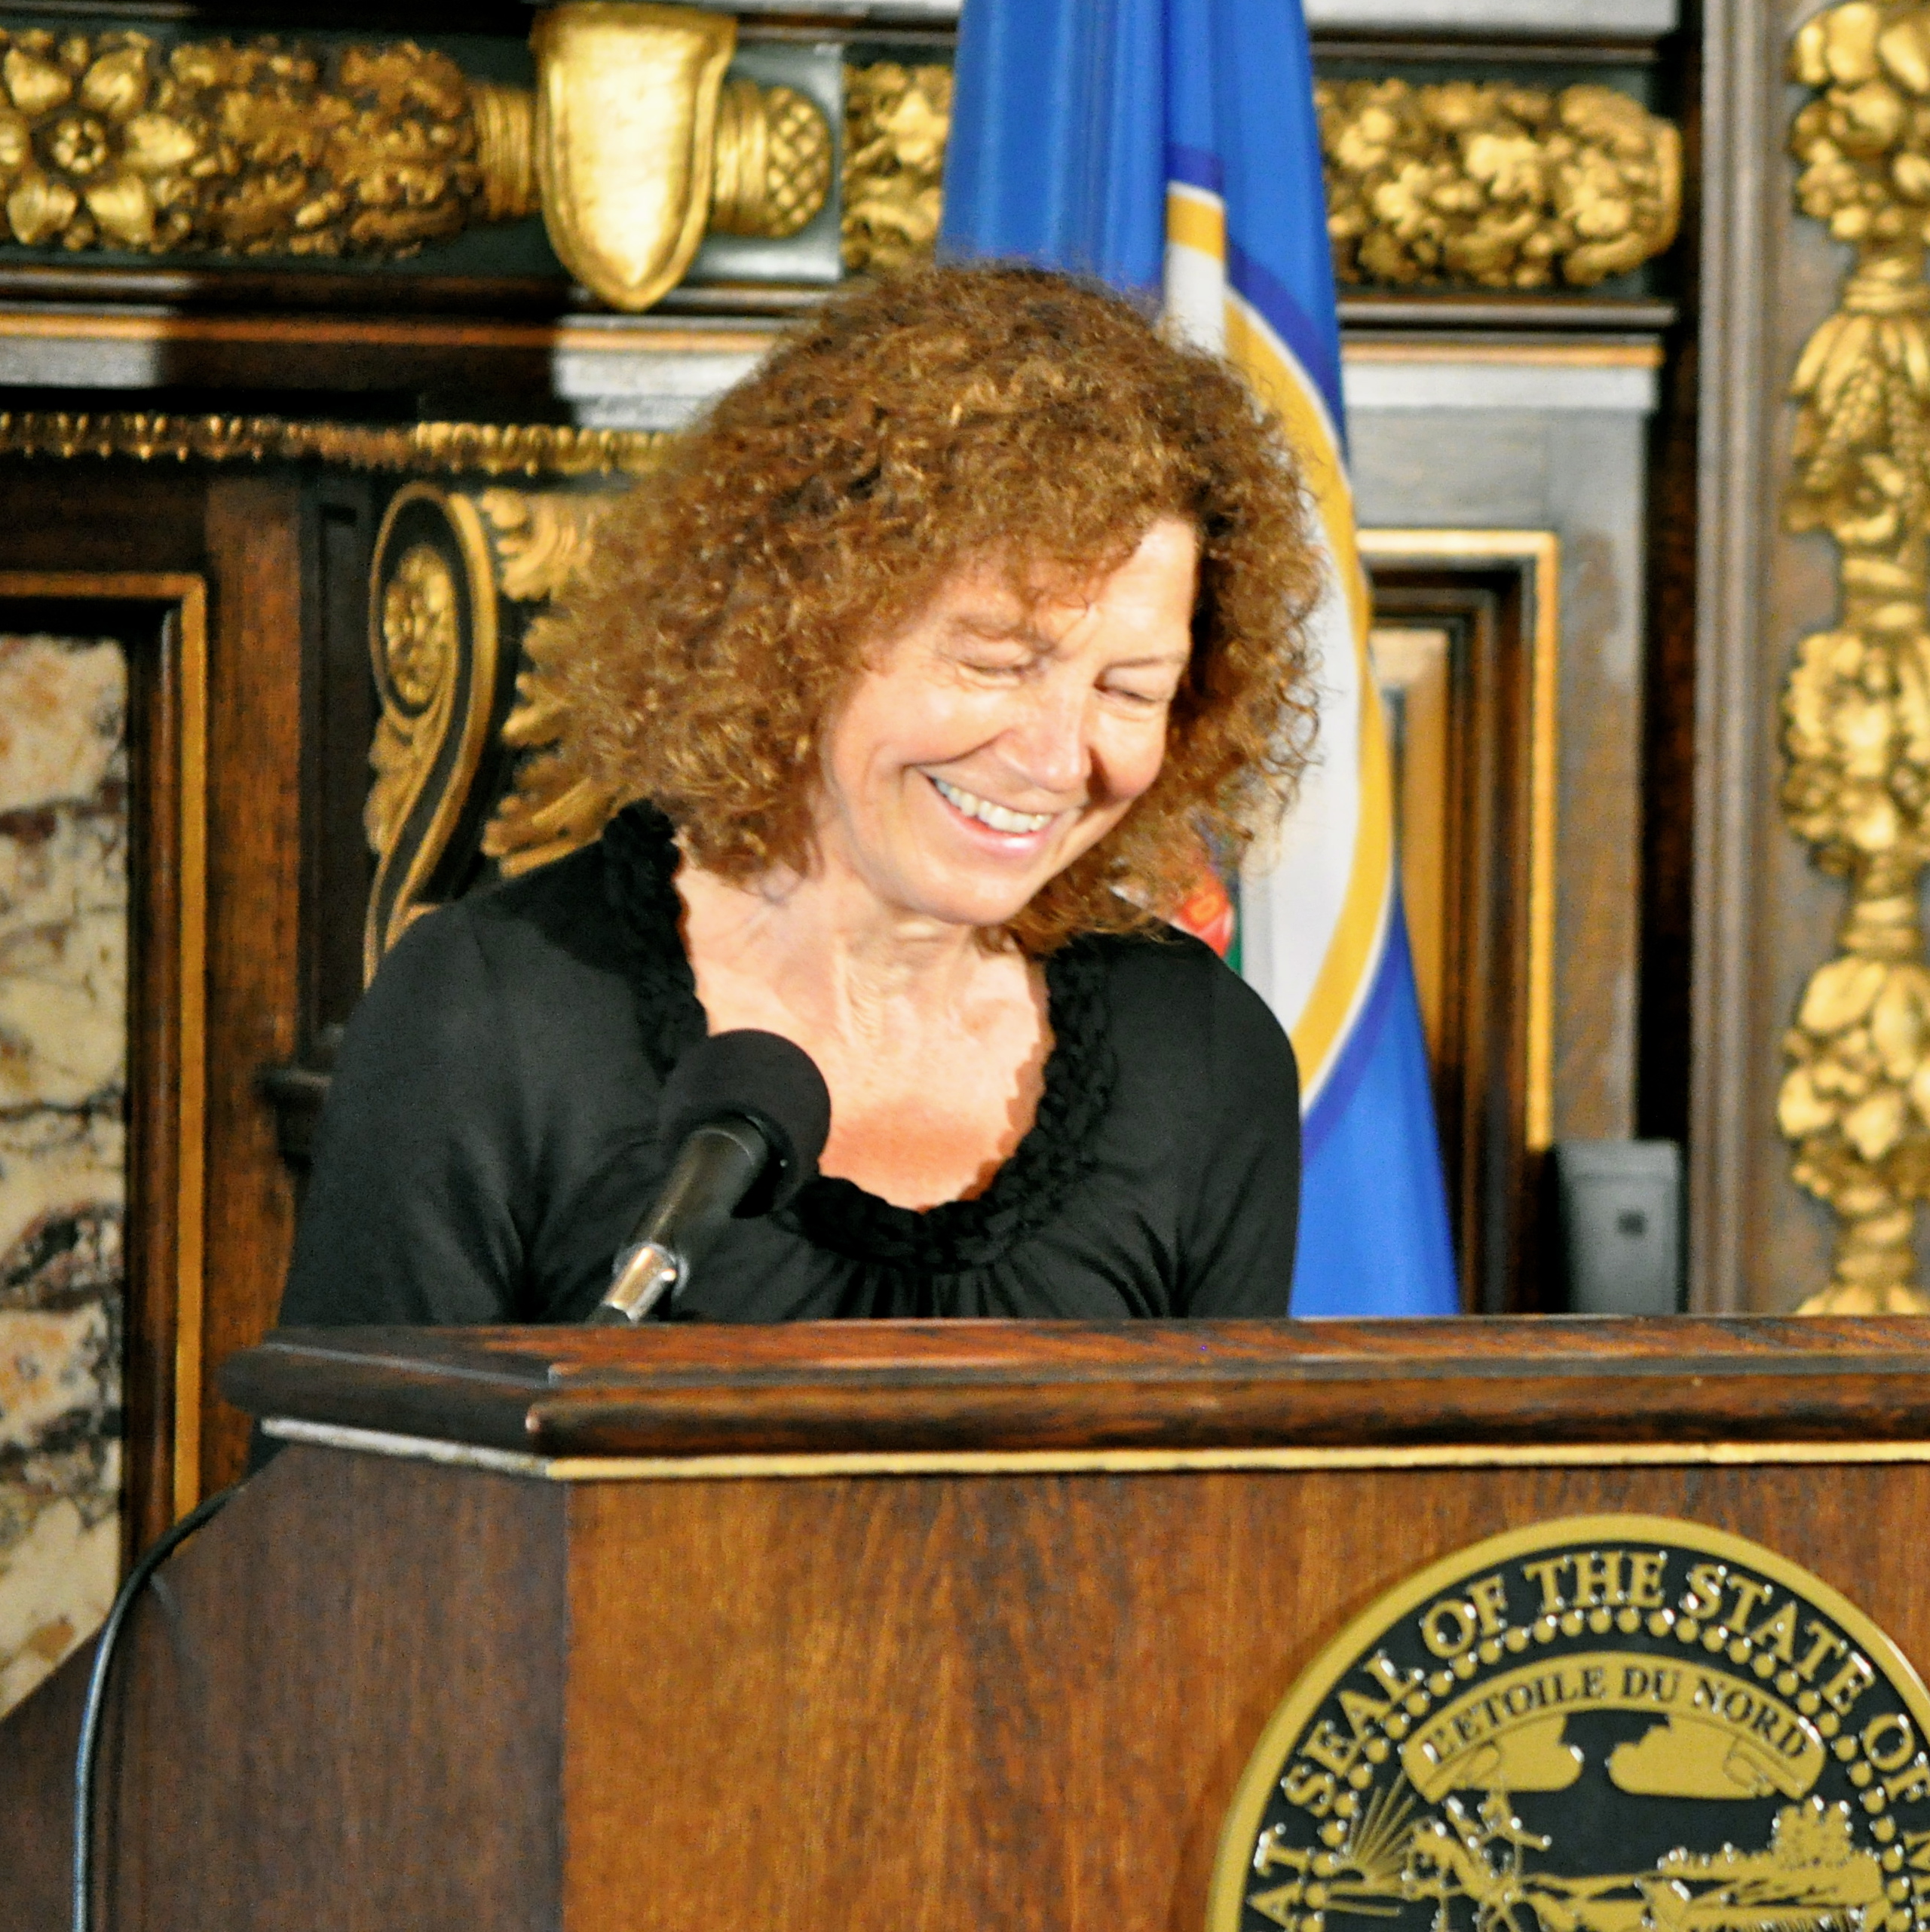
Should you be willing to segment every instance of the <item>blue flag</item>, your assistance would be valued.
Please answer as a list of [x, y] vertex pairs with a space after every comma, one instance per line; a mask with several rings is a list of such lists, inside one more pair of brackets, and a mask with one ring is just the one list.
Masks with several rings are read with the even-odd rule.
[[1309, 48], [1298, 0], [966, 0], [961, 22], [941, 242], [952, 256], [1028, 259], [1160, 299], [1169, 322], [1235, 362], [1277, 415], [1298, 455], [1323, 539], [1328, 581], [1310, 636], [1322, 698], [1319, 746], [1281, 838], [1251, 858], [1240, 881], [1240, 965], [1293, 1038], [1303, 1083], [1304, 1185], [1291, 1312], [1301, 1315], [1449, 1314], [1460, 1306], [1419, 1009], [1397, 889], [1389, 746], [1367, 652], [1370, 609], [1345, 466], [1339, 344]]

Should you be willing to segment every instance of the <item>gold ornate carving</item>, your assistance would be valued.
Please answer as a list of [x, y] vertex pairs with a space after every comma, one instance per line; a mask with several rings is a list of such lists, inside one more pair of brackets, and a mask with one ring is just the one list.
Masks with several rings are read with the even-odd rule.
[[[1392, 80], [1319, 83], [1317, 89], [1336, 269], [1343, 282], [1416, 284], [1465, 282], [1509, 289], [1591, 285], [1632, 270], [1670, 245], [1678, 225], [1682, 176], [1677, 130], [1619, 91], [1588, 84], [1552, 92], [1506, 84], [1460, 82], [1428, 87]], [[952, 75], [948, 67], [883, 63], [847, 70], [843, 240], [844, 265], [852, 271], [890, 271], [929, 254], [941, 224], [942, 166], [951, 117]]]
[[1816, 15], [1794, 39], [1791, 75], [1818, 93], [1797, 115], [1791, 132], [1800, 208], [1857, 250], [1837, 308], [1809, 339], [1791, 382], [1799, 408], [1788, 521], [1794, 530], [1826, 530], [1838, 545], [1841, 608], [1835, 625], [1804, 639], [1784, 697], [1784, 810], [1791, 829], [1851, 890], [1836, 957], [1811, 977], [1785, 1044], [1790, 1065], [1778, 1096], [1778, 1125], [1795, 1149], [1794, 1178], [1834, 1210], [1841, 1221], [1831, 1283], [1803, 1305], [1809, 1312], [1930, 1312], [1930, 1302], [1913, 1284], [1916, 1204], [1930, 1194], [1930, 987], [1918, 901], [1919, 879], [1930, 851], [1930, 618], [1926, 618], [1926, 543], [1930, 541], [1930, 288], [1923, 275], [1930, 229], [1930, 6], [1857, 3]]
[[372, 849], [382, 854], [394, 846], [425, 763], [445, 731], [455, 688], [461, 641], [457, 587], [453, 571], [437, 549], [419, 542], [409, 549], [381, 591], [380, 609], [375, 633], [376, 674], [384, 700], [369, 759], [375, 775], [364, 808], [364, 825]]
[[466, 498], [418, 482], [400, 490], [389, 506], [375, 543], [370, 591], [370, 658], [381, 711], [369, 753], [374, 777], [364, 810], [364, 830], [377, 861], [365, 930], [365, 974], [372, 976], [383, 954], [424, 909], [455, 834], [486, 747], [498, 680], [498, 632], [492, 563], [476, 508]]
[[[614, 789], [596, 783], [579, 771], [568, 748], [571, 706], [558, 673], [559, 633], [543, 616], [538, 616], [525, 636], [515, 707], [503, 727], [502, 742], [519, 756], [514, 780], [483, 833], [482, 849], [512, 876], [564, 855], [595, 839], [623, 801]], [[492, 535], [501, 593], [513, 602], [542, 603], [561, 589], [589, 551], [595, 528], [611, 498], [492, 489], [473, 499]]]
[[535, 146], [535, 100], [530, 92], [518, 88], [471, 79], [468, 84], [475, 133], [476, 161], [482, 184], [482, 215], [491, 222], [520, 219], [538, 211], [541, 204]]
[[1556, 93], [1506, 83], [1455, 82], [1422, 87], [1395, 79], [1316, 84], [1335, 272], [1343, 282], [1409, 285], [1454, 282], [1527, 290], [1561, 282], [1585, 287], [1632, 270], [1668, 247], [1677, 232], [1682, 168], [1678, 132], [1628, 96], [1600, 85], [1574, 85]]
[[0, 412], [0, 455], [219, 462], [317, 460], [346, 469], [406, 474], [572, 477], [641, 474], [654, 465], [664, 433], [541, 425], [442, 422], [403, 426], [372, 426], [262, 416], [182, 416], [131, 412]]
[[942, 173], [951, 113], [952, 74], [948, 67], [884, 63], [847, 69], [842, 243], [844, 266], [851, 271], [889, 271], [929, 255], [936, 238], [942, 213]]
[[718, 126], [718, 90], [735, 35], [732, 21], [688, 9], [591, 2], [548, 11], [535, 33], [542, 92], [470, 80], [448, 57], [406, 42], [323, 49], [271, 39], [161, 45], [142, 32], [0, 32], [0, 239], [35, 247], [403, 259], [476, 222], [520, 219], [537, 211], [547, 179], [551, 236], [567, 266], [617, 307], [645, 308], [685, 271], [710, 213], [727, 232], [780, 238], [802, 228], [825, 205], [831, 176], [830, 130], [816, 105], [790, 88], [731, 82]]
[[493, 489], [473, 498], [491, 536], [500, 593], [514, 603], [544, 602], [561, 588], [588, 554], [595, 529], [612, 501], [609, 497]]
[[739, 79], [725, 82], [720, 97], [715, 151], [710, 228], [724, 233], [781, 240], [805, 228], [823, 207], [829, 193], [833, 155], [829, 125], [815, 103], [793, 89]]

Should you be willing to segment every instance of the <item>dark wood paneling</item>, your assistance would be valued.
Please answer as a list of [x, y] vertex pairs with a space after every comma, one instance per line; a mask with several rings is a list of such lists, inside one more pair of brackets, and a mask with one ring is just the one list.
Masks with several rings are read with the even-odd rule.
[[[126, 992], [124, 1357], [122, 1360], [123, 1540], [129, 1554], [164, 1529], [174, 1516], [178, 1311], [184, 1268], [197, 1265], [182, 1213], [182, 1054], [187, 1044], [181, 997], [182, 929], [199, 917], [199, 900], [186, 885], [182, 846], [182, 756], [190, 624], [198, 652], [200, 611], [185, 614], [182, 600], [200, 581], [188, 572], [8, 572], [0, 587], [0, 629], [83, 638], [110, 637], [122, 648], [126, 667], [127, 962]], [[184, 1124], [198, 1133], [200, 1121], [191, 1114]]]
[[[210, 745], [210, 900], [206, 1363], [210, 1372], [229, 1352], [255, 1342], [272, 1326], [293, 1232], [292, 1179], [278, 1152], [272, 1111], [258, 1088], [260, 1069], [287, 1061], [296, 1052], [300, 1001], [302, 500], [296, 480], [219, 477], [208, 485], [207, 541], [212, 586]], [[213, 1399], [211, 1382], [202, 1433], [204, 1489], [216, 1488], [240, 1474], [247, 1453], [246, 1419]]]
[[[290, 1451], [169, 1569], [166, 1596], [139, 1615], [109, 1732], [112, 1923], [175, 1932], [219, 1923], [268, 1932], [605, 1927], [636, 1922], [675, 1932], [733, 1922], [874, 1932], [973, 1932], [988, 1924], [1070, 1932], [1197, 1932], [1221, 1820], [1269, 1714], [1346, 1621], [1423, 1566], [1490, 1534], [1576, 1514], [1626, 1510], [1682, 1518], [1758, 1540], [1846, 1593], [1920, 1664], [1930, 1658], [1930, 1581], [1907, 1529], [1930, 1510], [1930, 1470], [1921, 1466], [1653, 1467], [1551, 1468], [1101, 1473], [551, 1483], [301, 1447]], [[43, 1692], [0, 1729], [0, 1805], [20, 1817], [58, 1777], [71, 1707]], [[66, 1921], [52, 1862], [0, 1871], [0, 1907], [17, 1932], [54, 1932]]]
[[[293, 1225], [290, 1179], [275, 1148], [272, 1112], [256, 1089], [259, 1069], [290, 1055], [298, 1027], [303, 489], [299, 478], [212, 474], [204, 469], [13, 462], [0, 465], [0, 568], [35, 572], [192, 573], [209, 582], [209, 833], [206, 1155], [207, 1213], [203, 1363], [210, 1370], [223, 1353], [256, 1340], [271, 1326]], [[179, 905], [170, 857], [179, 753], [170, 666], [179, 643], [158, 606], [97, 604], [90, 623], [127, 633], [133, 670], [130, 715], [133, 767], [132, 1262], [139, 1276], [129, 1362], [130, 1535], [147, 1541], [172, 1516], [171, 1484], [144, 1474], [172, 1439], [173, 1176], [161, 1127], [173, 1104], [171, 1073], [156, 1054], [176, 1022], [175, 931]], [[203, 1480], [211, 1488], [240, 1473], [247, 1449], [245, 1419], [210, 1402], [204, 1410]]]
[[256, 1415], [291, 1416], [551, 1455], [691, 1454], [1002, 1449], [1819, 1439], [1930, 1439], [1930, 1328], [1901, 1320], [1612, 1321], [1557, 1317], [1509, 1321], [1142, 1323], [839, 1322], [748, 1327], [678, 1324], [623, 1332], [605, 1328], [287, 1330], [226, 1364], [222, 1385], [229, 1398]]
[[[1434, 1559], [1500, 1531], [1609, 1510], [1679, 1517], [1758, 1540], [1846, 1594], [1919, 1662], [1930, 1657], [1930, 1581], [1911, 1532], [1930, 1508], [1930, 1329], [1904, 1321], [1595, 1321], [1193, 1324], [841, 1323], [740, 1329], [378, 1331], [286, 1339], [232, 1366], [283, 1406], [401, 1431], [440, 1422], [445, 1435], [590, 1449], [737, 1448], [746, 1459], [715, 1477], [588, 1472], [576, 1483], [296, 1444], [175, 1560], [135, 1623], [109, 1730], [106, 1885], [118, 1924], [176, 1929], [595, 1928], [633, 1921], [640, 1899], [662, 1932], [744, 1923], [934, 1932], [1012, 1924], [1062, 1932], [1198, 1927], [1221, 1820], [1267, 1716], [1331, 1636], [1380, 1594]], [[1046, 1469], [1015, 1461], [917, 1472], [775, 1470], [759, 1451], [1172, 1442], [1253, 1448], [1289, 1437], [1367, 1452], [1359, 1467]], [[58, 1838], [47, 1784], [65, 1781], [73, 1668], [0, 1727], [0, 1802]], [[1393, 1466], [1399, 1442], [1594, 1443], [1573, 1462]], [[55, 1932], [63, 1905], [45, 1849], [0, 1879], [0, 1912], [22, 1932]], [[1708, 1443], [1748, 1436], [1813, 1438], [1818, 1461], [1768, 1449], [1758, 1462], [1692, 1461]], [[1858, 1459], [1883, 1437], [1914, 1443], [1889, 1464]]]
[[[1701, 381], [1700, 270], [1704, 246], [1701, 197], [1686, 194], [1680, 235], [1674, 252], [1682, 288], [1682, 322], [1666, 336], [1649, 478], [1647, 647], [1644, 682], [1641, 921], [1636, 1130], [1639, 1136], [1689, 1141], [1691, 1114], [1696, 726], [1696, 609], [1699, 402]], [[1681, 128], [1685, 181], [1698, 181], [1702, 166], [1702, 43], [1695, 33], [1680, 34], [1658, 109]]]
[[204, 566], [204, 523], [207, 472], [171, 465], [165, 470], [53, 462], [11, 461], [0, 465], [0, 567], [17, 571], [199, 571]]
[[73, 1762], [94, 1644], [90, 1639], [0, 1723], [0, 1920], [16, 1932], [66, 1932], [69, 1927], [73, 1827]]
[[[1821, 961], [1841, 891], [1815, 879], [1778, 821], [1775, 734], [1777, 688], [1800, 629], [1830, 615], [1836, 593], [1825, 539], [1779, 538], [1780, 482], [1792, 420], [1785, 390], [1803, 334], [1828, 312], [1843, 252], [1814, 224], [1796, 222], [1784, 143], [1791, 97], [1784, 77], [1789, 25], [1800, 12], [1772, 0], [1706, 0], [1697, 11], [1702, 40], [1696, 736], [1689, 1263], [1690, 1306], [1708, 1310], [1787, 1307], [1827, 1279], [1827, 1217], [1795, 1195], [1772, 1124], [1779, 1041], [1804, 971]], [[1784, 957], [1791, 937], [1808, 940], [1807, 958]]]
[[307, 550], [311, 575], [305, 589], [306, 624], [304, 735], [303, 1044], [305, 1056], [312, 1057], [317, 1038], [345, 1023], [363, 989], [363, 926], [374, 868], [362, 817], [370, 780], [369, 755], [378, 707], [370, 667], [369, 611], [370, 566], [378, 501], [388, 491], [365, 480], [329, 476], [312, 485]]
[[179, 830], [182, 790], [182, 615], [178, 609], [146, 618], [146, 647], [130, 649], [129, 743], [132, 797], [130, 817], [129, 1157], [127, 1240], [129, 1280], [125, 1364], [124, 1555], [129, 1558], [167, 1529], [174, 1517], [182, 1155], [178, 1099], [183, 1053], [201, 1044], [182, 1038], [180, 922], [199, 911], [185, 904]]
[[[317, 1454], [267, 1471], [171, 1563], [133, 1618], [116, 1672], [104, 1745], [97, 1852], [106, 1927], [180, 1932], [207, 1925], [513, 1932], [557, 1923], [565, 1580], [560, 1489], [359, 1458]], [[88, 1646], [0, 1725], [0, 1921], [12, 1932], [65, 1932], [67, 1915], [72, 1756]]]

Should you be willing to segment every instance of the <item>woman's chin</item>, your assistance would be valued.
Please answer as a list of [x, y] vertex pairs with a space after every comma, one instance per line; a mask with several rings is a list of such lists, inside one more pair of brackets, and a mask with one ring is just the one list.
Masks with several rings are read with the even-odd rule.
[[902, 910], [953, 925], [974, 929], [997, 928], [1007, 925], [1022, 912], [1044, 881], [1030, 882], [1025, 888], [1016, 888], [1009, 879], [988, 879], [953, 876], [927, 879], [901, 897]]

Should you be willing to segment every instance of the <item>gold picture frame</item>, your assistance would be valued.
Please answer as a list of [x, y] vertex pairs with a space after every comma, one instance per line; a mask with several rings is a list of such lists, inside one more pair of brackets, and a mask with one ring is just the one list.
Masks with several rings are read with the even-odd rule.
[[[1365, 528], [1359, 532], [1362, 558], [1375, 582], [1376, 630], [1424, 627], [1441, 633], [1429, 701], [1435, 732], [1418, 796], [1413, 763], [1397, 756], [1396, 813], [1405, 898], [1441, 912], [1438, 930], [1417, 933], [1414, 949], [1466, 1293], [1475, 1311], [1497, 1313], [1530, 1305], [1541, 1240], [1537, 1206], [1539, 1167], [1554, 1137], [1555, 986], [1561, 551], [1558, 534], [1542, 529]], [[1492, 1099], [1504, 1090], [1507, 1132], [1497, 1145]], [[1384, 696], [1398, 700], [1399, 679], [1383, 679]]]

